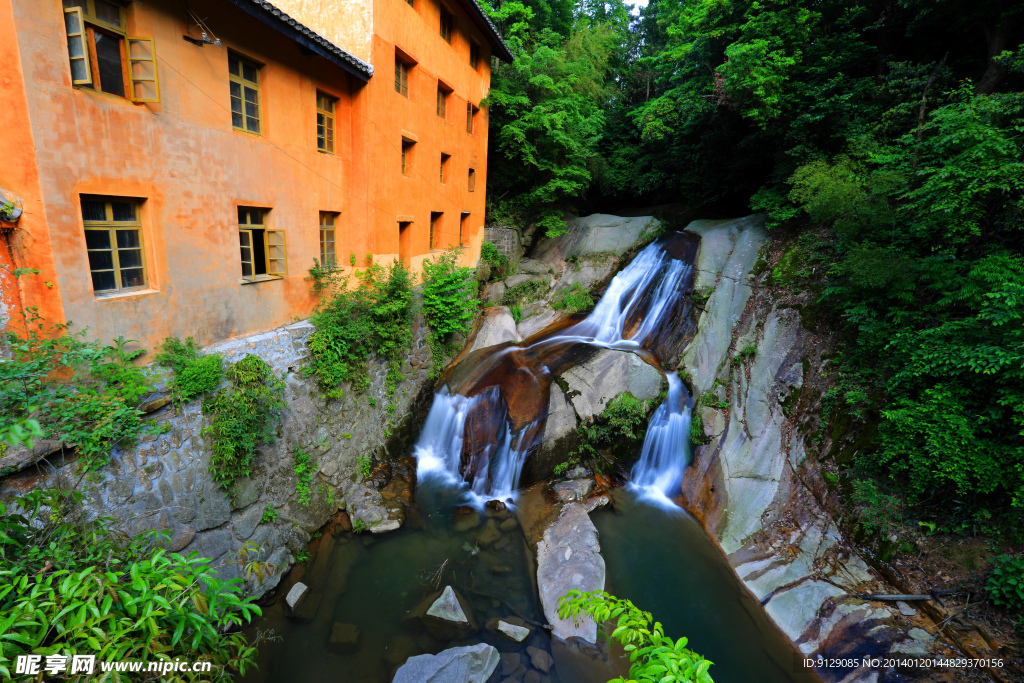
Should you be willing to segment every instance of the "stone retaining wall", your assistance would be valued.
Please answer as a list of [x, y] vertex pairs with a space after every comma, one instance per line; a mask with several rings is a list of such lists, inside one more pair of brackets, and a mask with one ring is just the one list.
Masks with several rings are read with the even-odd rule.
[[523, 254], [522, 241], [522, 237], [519, 230], [515, 228], [500, 226], [491, 226], [484, 229], [484, 241], [492, 243], [512, 262], [518, 261]]
[[[387, 410], [386, 364], [372, 361], [370, 390], [327, 403], [315, 383], [300, 372], [309, 352], [306, 343], [315, 328], [306, 320], [267, 332], [225, 342], [206, 349], [233, 363], [252, 353], [267, 361], [285, 381], [287, 407], [274, 444], [259, 450], [251, 477], [237, 480], [231, 498], [214, 482], [209, 471], [210, 445], [201, 432], [206, 423], [199, 399], [177, 409], [170, 403], [147, 416], [170, 427], [164, 435], [143, 437], [135, 448], [113, 451], [110, 463], [95, 475], [81, 476], [72, 455], [53, 467], [46, 460], [0, 483], [0, 497], [7, 498], [29, 488], [48, 485], [77, 486], [86, 494], [88, 513], [113, 518], [119, 527], [133, 535], [152, 529], [171, 532], [170, 551], [196, 552], [215, 561], [226, 579], [241, 575], [231, 560], [246, 542], [258, 545], [261, 557], [277, 566], [275, 575], [251, 587], [259, 595], [274, 587], [314, 532], [325, 524], [339, 509], [347, 509], [353, 521], [361, 520], [368, 530], [378, 533], [399, 528], [405, 511], [398, 501], [384, 501], [379, 492], [362, 480], [356, 459], [378, 456], [401, 417], [410, 416], [416, 396], [427, 383], [432, 359], [425, 328], [418, 319], [414, 324], [413, 341], [402, 370], [406, 377], [398, 383], [392, 412]], [[294, 448], [303, 447], [319, 463], [311, 503], [299, 504], [293, 464]], [[263, 521], [265, 509], [277, 510], [275, 521]]]

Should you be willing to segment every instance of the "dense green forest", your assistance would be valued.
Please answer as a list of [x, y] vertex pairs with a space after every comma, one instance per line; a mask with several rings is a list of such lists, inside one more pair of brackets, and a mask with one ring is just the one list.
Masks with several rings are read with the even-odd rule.
[[583, 212], [679, 201], [701, 217], [763, 212], [787, 252], [772, 277], [775, 285], [812, 292], [817, 323], [842, 332], [837, 381], [824, 402], [834, 430], [871, 437], [848, 471], [857, 502], [877, 529], [904, 518], [925, 520], [945, 530], [990, 532], [1024, 528], [1024, 270], [1024, 4], [1002, 1], [816, 0], [652, 0], [637, 13], [617, 0], [601, 4], [566, 0], [494, 0], [492, 15], [507, 38], [517, 61], [496, 66], [488, 104], [492, 139], [489, 177], [490, 219], [561, 230], [565, 210]]

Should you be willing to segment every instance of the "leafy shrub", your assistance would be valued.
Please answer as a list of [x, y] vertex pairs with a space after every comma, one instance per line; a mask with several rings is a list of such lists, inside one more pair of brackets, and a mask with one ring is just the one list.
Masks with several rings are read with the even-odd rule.
[[547, 284], [541, 280], [528, 280], [507, 289], [502, 299], [502, 305], [508, 306], [521, 305], [540, 299], [547, 290]]
[[445, 251], [434, 259], [423, 259], [423, 313], [430, 330], [430, 342], [434, 357], [433, 370], [435, 374], [442, 369], [444, 358], [452, 352], [452, 339], [455, 334], [468, 331], [478, 306], [474, 269], [457, 265], [461, 252], [457, 247]]
[[508, 264], [508, 258], [492, 243], [484, 241], [481, 246], [480, 258], [491, 267], [493, 271], [491, 279], [497, 279], [504, 274]]
[[705, 433], [704, 424], [701, 412], [698, 406], [695, 406], [691, 412], [691, 418], [689, 432], [690, 441], [694, 444], [701, 445], [709, 442], [709, 438]]
[[351, 288], [348, 277], [339, 279], [331, 297], [322, 303], [310, 319], [316, 329], [309, 339], [310, 363], [303, 371], [307, 376], [315, 377], [328, 399], [339, 399], [345, 394], [339, 385], [349, 381], [357, 392], [365, 391], [369, 386], [368, 362], [371, 354], [375, 353], [389, 363], [388, 386], [391, 391], [399, 375], [400, 362], [411, 339], [412, 309], [412, 285], [409, 273], [399, 260], [388, 266], [369, 263], [365, 271], [357, 274], [358, 283]]
[[260, 522], [263, 523], [272, 523], [276, 521], [278, 515], [278, 511], [270, 505], [268, 504], [265, 508], [262, 514]]
[[519, 323], [523, 317], [523, 311], [521, 306], [517, 305], [511, 305], [510, 308], [510, 313], [515, 323]]
[[[651, 614], [635, 607], [631, 601], [617, 598], [603, 591], [583, 592], [570, 589], [558, 602], [559, 618], [572, 620], [577, 623], [585, 615], [591, 617], [599, 626], [604, 637], [603, 624], [612, 620], [616, 621], [611, 637], [619, 641], [630, 658], [629, 680], [636, 683], [672, 681], [678, 683], [714, 683], [707, 670], [714, 664], [700, 655], [686, 648], [687, 641], [685, 637], [675, 641], [665, 636], [662, 625], [654, 620]], [[625, 679], [620, 677], [609, 683], [626, 683]]]
[[17, 507], [0, 504], [0, 591], [0, 640], [4, 643], [0, 658], [0, 674], [9, 679], [13, 674], [13, 662], [19, 654], [95, 655], [98, 660], [209, 661], [213, 673], [180, 673], [176, 681], [232, 681], [232, 671], [242, 674], [254, 664], [256, 648], [240, 633], [232, 631], [261, 613], [260, 608], [241, 595], [242, 579], [219, 580], [210, 560], [192, 553], [187, 557], [161, 549], [156, 531], [130, 540], [110, 526], [112, 519], [85, 520], [81, 508], [83, 497], [79, 492], [37, 489], [17, 500]]
[[372, 472], [373, 467], [372, 464], [372, 459], [369, 457], [357, 457], [357, 469], [361, 476], [364, 480], [369, 478]]
[[640, 401], [628, 392], [623, 392], [614, 397], [607, 405], [604, 411], [589, 424], [584, 424], [577, 428], [578, 448], [570, 455], [569, 462], [588, 459], [599, 469], [606, 470], [604, 452], [618, 458], [624, 458], [632, 455], [643, 442], [645, 436], [648, 417], [652, 409], [649, 401]]
[[296, 446], [293, 452], [293, 470], [297, 480], [296, 485], [297, 494], [299, 494], [298, 503], [302, 505], [309, 505], [312, 500], [313, 491], [312, 486], [313, 479], [319, 468], [311, 456], [300, 446]]
[[589, 291], [579, 283], [575, 283], [569, 287], [561, 290], [555, 294], [551, 301], [552, 307], [556, 310], [564, 310], [567, 314], [571, 314], [592, 308], [595, 304], [594, 300]]
[[179, 401], [185, 402], [216, 389], [223, 378], [223, 364], [219, 354], [202, 355], [193, 337], [189, 337], [183, 342], [177, 337], [169, 337], [164, 340], [161, 351], [155, 356], [155, 361], [174, 372], [173, 389]]
[[734, 367], [740, 366], [746, 358], [756, 355], [757, 351], [756, 345], [748, 345], [737, 352], [731, 362]]
[[887, 536], [899, 525], [902, 519], [902, 503], [899, 498], [880, 491], [877, 484], [869, 479], [853, 480], [853, 497], [859, 516], [860, 523], [866, 533]]
[[127, 350], [128, 341], [119, 337], [111, 347], [94, 341], [83, 341], [85, 331], [70, 335], [67, 324], [46, 325], [36, 308], [30, 308], [22, 314], [21, 327], [7, 326], [0, 339], [11, 352], [11, 360], [0, 360], [0, 438], [11, 444], [31, 445], [33, 438], [58, 439], [75, 446], [85, 470], [95, 470], [105, 465], [113, 447], [131, 447], [142, 433], [156, 434], [159, 429], [142, 421], [143, 412], [137, 409], [140, 400], [151, 392], [151, 385], [145, 371], [132, 363], [145, 352]]
[[250, 475], [253, 459], [259, 446], [274, 443], [275, 429], [286, 403], [283, 397], [285, 383], [274, 375], [272, 368], [256, 355], [248, 354], [238, 362], [229, 365], [226, 373], [230, 386], [204, 399], [202, 409], [211, 422], [201, 433], [211, 440], [213, 455], [209, 469], [222, 488], [230, 488], [236, 478]]
[[993, 603], [998, 606], [1002, 606], [1012, 610], [1024, 610], [1024, 557], [1010, 557], [1005, 555], [993, 559], [992, 562], [994, 566], [991, 574], [986, 583], [986, 588]]

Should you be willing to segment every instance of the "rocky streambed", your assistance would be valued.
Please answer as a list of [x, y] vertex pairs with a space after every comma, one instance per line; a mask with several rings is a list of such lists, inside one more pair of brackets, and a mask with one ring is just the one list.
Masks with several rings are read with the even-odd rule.
[[[540, 244], [514, 275], [488, 287], [484, 297], [494, 302], [525, 281], [536, 296], [515, 319], [509, 306], [491, 306], [440, 384], [412, 455], [416, 458], [415, 491], [400, 531], [378, 536], [355, 533], [345, 517], [325, 529], [314, 558], [287, 577], [254, 634], [271, 626], [280, 639], [262, 646], [260, 671], [247, 678], [272, 680], [459, 681], [603, 681], [625, 672], [625, 659], [597, 638], [597, 624], [560, 621], [556, 601], [570, 589], [606, 589], [654, 613], [670, 635], [690, 637], [690, 646], [715, 661], [715, 681], [872, 681], [928, 679], [929, 672], [859, 664], [865, 656], [953, 654], [922, 615], [859, 597], [866, 592], [885, 592], [885, 584], [845, 540], [821, 501], [820, 479], [790, 408], [800, 397], [810, 366], [821, 361], [799, 324], [799, 314], [757, 294], [758, 262], [768, 238], [760, 218], [693, 222], [685, 231], [641, 248], [659, 226], [653, 218], [591, 217], [574, 222], [565, 237]], [[652, 402], [666, 395], [666, 370], [677, 370], [686, 390], [668, 391], [663, 413], [700, 421], [706, 442], [693, 450], [678, 438], [658, 446], [687, 467], [683, 476], [652, 477], [649, 487], [620, 489], [581, 468], [555, 478], [552, 471], [575, 445], [578, 426], [586, 424], [623, 391]], [[589, 315], [564, 316], [550, 305], [562, 289], [578, 284], [604, 295]], [[803, 660], [821, 658], [859, 662], [830, 668], [806, 667]]]

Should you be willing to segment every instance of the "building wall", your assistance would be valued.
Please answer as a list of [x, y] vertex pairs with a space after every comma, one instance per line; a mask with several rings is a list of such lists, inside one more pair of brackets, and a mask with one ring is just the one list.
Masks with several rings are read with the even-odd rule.
[[[354, 253], [361, 264], [367, 252], [386, 262], [399, 255], [399, 220], [412, 220], [410, 265], [418, 271], [429, 252], [428, 238], [431, 210], [445, 214], [436, 246], [457, 245], [461, 213], [469, 211], [461, 262], [475, 265], [482, 239], [486, 180], [486, 121], [481, 110], [472, 135], [465, 131], [465, 102], [483, 99], [489, 82], [489, 46], [458, 10], [453, 45], [440, 38], [437, 0], [419, 0], [415, 9], [402, 0], [377, 0], [368, 21], [375, 29], [370, 50], [376, 75], [366, 85], [321, 57], [305, 55], [298, 44], [224, 0], [205, 3], [202, 19], [223, 45], [196, 46], [182, 39], [193, 23], [176, 0], [156, 0], [128, 4], [128, 34], [154, 38], [161, 86], [161, 103], [141, 104], [71, 85], [61, 0], [0, 0], [0, 11], [14, 18], [0, 29], [10, 40], [1, 48], [6, 63], [19, 58], [24, 81], [4, 80], [4, 119], [23, 141], [16, 160], [0, 171], [0, 185], [24, 196], [26, 212], [14, 243], [15, 265], [44, 271], [21, 289], [24, 306], [38, 305], [52, 322], [69, 320], [103, 342], [122, 336], [152, 350], [167, 336], [194, 336], [203, 345], [273, 328], [309, 314], [314, 303], [306, 273], [319, 253], [319, 211], [339, 212], [336, 252], [342, 264]], [[148, 289], [113, 296], [96, 296], [93, 292], [80, 205], [82, 193], [140, 198]], [[269, 208], [269, 227], [286, 231], [289, 274], [282, 279], [246, 283], [241, 279], [236, 207]], [[261, 136], [231, 129], [228, 49], [261, 63]], [[326, 37], [340, 35], [338, 23], [352, 22], [337, 5], [321, 0], [284, 0], [280, 5]], [[316, 89], [337, 97], [336, 155], [316, 151]], [[394, 45], [419, 61], [411, 73], [408, 99], [394, 90]], [[412, 173], [401, 175], [402, 134], [417, 139]], [[452, 88], [446, 121], [436, 116], [437, 78]], [[481, 45], [479, 69], [469, 68], [469, 37]], [[440, 152], [451, 154], [449, 183], [440, 184]], [[469, 165], [476, 167], [476, 192], [468, 192]]]
[[373, 24], [372, 0], [274, 0], [273, 4], [288, 15], [299, 20], [336, 45], [366, 62], [371, 62], [371, 55]]

